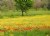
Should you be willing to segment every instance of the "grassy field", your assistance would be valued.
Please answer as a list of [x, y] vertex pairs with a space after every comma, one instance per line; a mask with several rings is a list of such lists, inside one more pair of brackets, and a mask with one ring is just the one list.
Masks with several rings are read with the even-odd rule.
[[38, 15], [34, 16], [23, 16], [22, 18], [22, 16], [14, 18], [6, 18], [0, 19], [0, 36], [50, 36], [50, 15]]
[[[29, 9], [27, 12], [26, 10], [26, 14], [24, 11], [24, 16], [31, 16], [42, 15], [50, 15], [50, 10], [46, 10], [40, 9], [39, 10]], [[14, 11], [11, 10], [7, 11], [9, 10], [5, 11], [0, 11], [0, 18], [9, 17], [13, 18], [16, 17], [22, 16], [22, 12], [19, 10], [20, 11], [14, 10], [16, 11], [12, 10]]]

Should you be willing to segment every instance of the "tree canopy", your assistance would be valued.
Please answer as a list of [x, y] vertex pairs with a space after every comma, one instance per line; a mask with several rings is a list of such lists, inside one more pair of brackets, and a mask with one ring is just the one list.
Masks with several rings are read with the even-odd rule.
[[16, 6], [18, 10], [19, 8], [22, 12], [22, 16], [23, 16], [23, 12], [24, 12], [32, 7], [32, 1], [30, 0], [15, 0], [16, 2]]

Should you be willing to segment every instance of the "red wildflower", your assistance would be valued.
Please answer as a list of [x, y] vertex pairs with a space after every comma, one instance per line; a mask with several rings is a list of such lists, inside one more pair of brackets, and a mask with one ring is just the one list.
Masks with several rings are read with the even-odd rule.
[[31, 30], [33, 28], [31, 27], [28, 27], [24, 28], [24, 30]]
[[5, 32], [5, 30], [0, 30], [0, 32]]

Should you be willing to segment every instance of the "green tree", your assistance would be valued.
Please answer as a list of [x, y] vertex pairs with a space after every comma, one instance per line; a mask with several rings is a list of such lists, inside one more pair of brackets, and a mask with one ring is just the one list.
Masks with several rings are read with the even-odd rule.
[[50, 10], [50, 0], [48, 0], [48, 4], [47, 9]]
[[16, 6], [18, 10], [19, 8], [22, 12], [22, 17], [24, 15], [23, 12], [27, 12], [25, 11], [32, 7], [32, 1], [30, 0], [15, 0], [16, 2]]

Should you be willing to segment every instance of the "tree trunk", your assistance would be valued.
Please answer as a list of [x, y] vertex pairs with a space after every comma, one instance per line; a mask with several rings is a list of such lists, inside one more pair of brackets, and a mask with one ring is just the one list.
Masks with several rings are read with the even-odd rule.
[[24, 16], [23, 11], [22, 12], [22, 16]]

